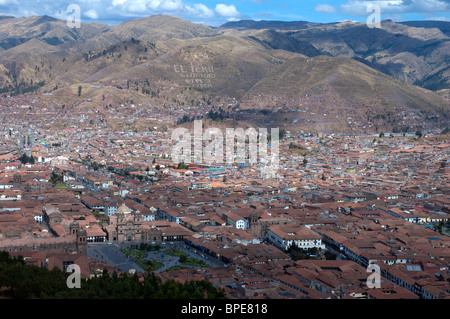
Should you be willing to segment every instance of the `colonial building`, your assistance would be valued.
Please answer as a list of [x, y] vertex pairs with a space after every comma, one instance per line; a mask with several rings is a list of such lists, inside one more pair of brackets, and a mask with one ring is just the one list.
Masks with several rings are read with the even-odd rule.
[[113, 242], [145, 242], [168, 241], [182, 241], [184, 237], [191, 234], [192, 232], [176, 223], [168, 221], [145, 221], [143, 216], [140, 211], [133, 211], [124, 204], [123, 204], [117, 209], [117, 213], [109, 217], [109, 224], [103, 229], [107, 235], [108, 241]]
[[110, 241], [116, 241], [120, 242], [129, 241], [140, 241], [142, 238], [142, 227], [143, 219], [140, 212], [136, 211], [132, 212], [124, 203], [117, 210], [117, 214], [110, 216], [110, 222], [106, 229], [108, 236]]
[[19, 238], [13, 238], [0, 241], [0, 250], [10, 252], [21, 252], [44, 251], [51, 253], [76, 254], [85, 256], [87, 252], [87, 238], [86, 231], [80, 227], [80, 226], [76, 221], [69, 225], [70, 233], [65, 236], [60, 237], [40, 238], [31, 237]]
[[304, 249], [313, 248], [313, 247], [323, 249], [326, 247], [322, 242], [322, 236], [309, 229], [306, 227], [299, 225], [275, 225], [270, 227], [269, 227], [267, 239], [271, 242], [276, 246], [283, 250], [287, 250], [290, 246], [295, 245], [300, 248]]
[[268, 237], [268, 230], [270, 226], [277, 225], [291, 225], [296, 222], [291, 218], [286, 216], [279, 216], [281, 215], [276, 216], [270, 215], [266, 213], [257, 213], [256, 211], [252, 211], [247, 219], [248, 227], [249, 232], [254, 236], [261, 239]]

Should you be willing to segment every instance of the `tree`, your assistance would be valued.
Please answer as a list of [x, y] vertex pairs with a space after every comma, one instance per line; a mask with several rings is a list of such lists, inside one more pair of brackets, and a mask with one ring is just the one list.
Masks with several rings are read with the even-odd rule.
[[35, 162], [35, 160], [33, 156], [28, 157], [26, 153], [24, 153], [19, 159], [19, 161], [23, 164], [34, 164]]
[[82, 90], [82, 87], [81, 84], [78, 88], [78, 95], [80, 98]]
[[41, 267], [25, 264], [23, 257], [11, 258], [7, 252], [0, 252], [0, 282], [2, 286], [0, 293], [0, 298], [27, 299], [113, 299], [136, 299], [145, 298], [149, 299], [190, 298], [206, 298], [221, 299], [226, 298], [223, 289], [218, 289], [205, 280], [197, 281], [189, 281], [182, 284], [171, 279], [164, 282], [151, 272], [145, 274], [142, 281], [135, 273], [132, 277], [126, 273], [119, 277], [115, 272], [110, 276], [107, 270], [103, 271], [102, 276], [92, 278], [82, 282], [82, 289], [67, 289], [67, 273], [55, 267], [51, 270]]
[[189, 165], [184, 163], [185, 162], [182, 162], [178, 164], [177, 169], [188, 169], [189, 167]]
[[423, 135], [423, 133], [422, 132], [418, 130], [419, 131], [416, 131], [415, 135], [419, 137], [420, 139]]
[[380, 138], [384, 137], [385, 134], [382, 132], [380, 132], [379, 136]]
[[53, 171], [49, 179], [49, 182], [53, 184], [54, 185], [55, 185], [59, 184], [63, 182], [63, 178], [58, 174], [54, 172]]

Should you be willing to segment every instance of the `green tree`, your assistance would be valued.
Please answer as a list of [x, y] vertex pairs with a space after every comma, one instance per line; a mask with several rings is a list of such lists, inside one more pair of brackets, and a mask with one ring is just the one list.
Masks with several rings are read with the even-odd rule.
[[81, 84], [78, 88], [78, 96], [80, 97], [82, 92], [82, 88]]
[[182, 162], [178, 164], [177, 168], [180, 169], [188, 169], [189, 167], [189, 165], [184, 163], [185, 162]]
[[58, 174], [54, 172], [52, 172], [49, 179], [49, 182], [53, 184], [54, 185], [55, 185], [59, 184], [63, 182], [63, 178]]
[[115, 272], [111, 275], [104, 269], [101, 276], [82, 281], [82, 289], [69, 289], [66, 283], [68, 274], [57, 268], [51, 270], [41, 267], [25, 264], [23, 257], [11, 258], [7, 252], [0, 252], [0, 294], [0, 298], [27, 299], [35, 298], [46, 299], [136, 299], [144, 298], [149, 299], [176, 299], [197, 298], [202, 299], [206, 298], [221, 299], [226, 297], [223, 289], [217, 289], [211, 283], [204, 280], [200, 281], [190, 281], [182, 284], [169, 279], [163, 283], [160, 278], [150, 272], [139, 278], [136, 273], [132, 276], [125, 273], [119, 277]]
[[184, 263], [187, 261], [187, 256], [183, 254], [183, 256], [182, 254], [179, 258], [179, 262]]
[[26, 153], [24, 153], [18, 160], [23, 164], [34, 164], [35, 162], [35, 160], [33, 156], [28, 157]]

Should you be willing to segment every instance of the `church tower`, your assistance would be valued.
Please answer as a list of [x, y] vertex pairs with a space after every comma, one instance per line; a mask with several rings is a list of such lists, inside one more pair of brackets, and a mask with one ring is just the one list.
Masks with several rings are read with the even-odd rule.
[[249, 225], [250, 227], [258, 225], [258, 216], [254, 210], [249, 216]]
[[13, 182], [16, 187], [20, 186], [22, 182], [22, 177], [20, 173], [16, 172], [15, 174], [14, 172], [13, 178]]
[[86, 255], [87, 253], [87, 234], [86, 230], [82, 229], [79, 229], [77, 232], [76, 241], [77, 253], [79, 254]]
[[257, 237], [261, 237], [262, 235], [262, 226], [256, 211], [254, 211], [249, 215], [248, 219], [249, 223], [249, 230], [252, 235]]
[[70, 224], [70, 234], [72, 235], [76, 235], [78, 231], [80, 228], [79, 224], [77, 224], [79, 223], [75, 221]]
[[69, 227], [71, 235], [75, 235], [76, 239], [76, 253], [86, 255], [87, 253], [87, 235], [86, 230], [82, 229], [78, 223], [79, 222], [73, 221], [75, 222], [71, 223]]

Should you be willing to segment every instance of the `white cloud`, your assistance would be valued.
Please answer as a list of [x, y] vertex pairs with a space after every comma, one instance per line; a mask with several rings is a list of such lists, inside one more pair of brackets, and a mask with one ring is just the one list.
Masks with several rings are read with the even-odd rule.
[[87, 17], [94, 20], [98, 19], [98, 15], [96, 11], [92, 9], [87, 11], [83, 14]]
[[0, 0], [0, 5], [18, 5], [17, 1], [15, 0]]
[[182, 10], [184, 7], [184, 5], [182, 1], [180, 0], [166, 0], [162, 1], [158, 0], [155, 2], [160, 2], [158, 10], [171, 11]]
[[313, 9], [317, 12], [322, 13], [335, 13], [337, 11], [336, 8], [328, 4], [319, 4]]
[[431, 17], [426, 20], [437, 21], [450, 22], [450, 18], [446, 17], [445, 17], [439, 16], [441, 17]]
[[[231, 18], [240, 19], [244, 17], [238, 10], [236, 6], [220, 3], [204, 0], [50, 0], [0, 0], [0, 14], [16, 16], [49, 15], [64, 20], [67, 16], [66, 9], [71, 4], [79, 5], [81, 9], [81, 14], [85, 23], [95, 20], [101, 22], [115, 24], [130, 19], [147, 17], [152, 15], [161, 14], [175, 15], [184, 19], [191, 20], [202, 21], [206, 24], [213, 25], [219, 25]], [[257, 3], [261, 0], [253, 0]]]
[[240, 14], [234, 5], [217, 4], [215, 8], [216, 13], [224, 17], [236, 17], [240, 16]]
[[127, 0], [112, 0], [112, 5], [115, 6], [119, 5], [123, 5]]
[[188, 12], [194, 16], [200, 17], [203, 18], [210, 18], [214, 16], [214, 11], [208, 8], [206, 5], [202, 4], [195, 4], [191, 7], [192, 6], [186, 6], [185, 8]]
[[340, 9], [344, 14], [359, 15], [367, 15], [367, 9], [369, 5], [378, 5], [382, 14], [391, 14], [414, 13], [423, 13], [446, 12], [450, 12], [450, 5], [449, 0], [371, 0], [350, 0], [346, 3], [340, 5]]

